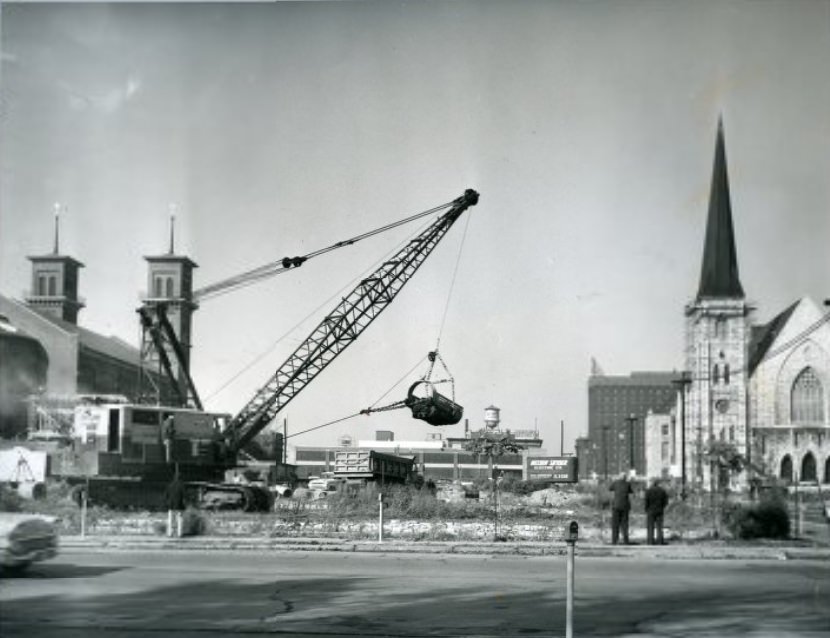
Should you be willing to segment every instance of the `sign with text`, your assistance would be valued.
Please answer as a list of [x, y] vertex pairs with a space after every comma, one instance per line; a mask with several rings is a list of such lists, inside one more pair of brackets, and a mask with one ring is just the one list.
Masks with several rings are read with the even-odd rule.
[[533, 481], [568, 482], [578, 482], [577, 461], [577, 457], [529, 457], [527, 460], [527, 479]]

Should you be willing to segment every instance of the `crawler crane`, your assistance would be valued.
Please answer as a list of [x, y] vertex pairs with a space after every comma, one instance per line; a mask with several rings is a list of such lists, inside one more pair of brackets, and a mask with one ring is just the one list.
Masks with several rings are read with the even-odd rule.
[[[223, 482], [226, 470], [237, 466], [244, 449], [294, 397], [306, 387], [341, 353], [352, 344], [395, 298], [462, 214], [478, 202], [479, 194], [469, 188], [461, 197], [428, 212], [445, 211], [394, 255], [358, 284], [322, 320], [234, 417], [224, 417], [203, 411], [200, 399], [188, 374], [186, 393], [180, 397], [192, 407], [180, 408], [132, 404], [89, 406], [76, 415], [76, 433], [80, 442], [72, 452], [73, 456], [58, 465], [66, 475], [75, 479], [82, 477], [92, 501], [147, 506], [160, 505], [164, 488], [170, 480], [174, 466], [203, 505], [213, 502], [227, 502], [247, 510], [267, 508], [267, 498], [255, 486]], [[164, 305], [140, 310], [143, 328], [156, 346], [164, 369], [172, 377], [173, 366], [167, 353], [172, 353], [181, 368], [180, 350], [174, 332], [166, 318]], [[287, 269], [302, 264], [308, 256], [284, 260], [280, 267]], [[219, 288], [213, 286], [205, 289], [212, 294]]]

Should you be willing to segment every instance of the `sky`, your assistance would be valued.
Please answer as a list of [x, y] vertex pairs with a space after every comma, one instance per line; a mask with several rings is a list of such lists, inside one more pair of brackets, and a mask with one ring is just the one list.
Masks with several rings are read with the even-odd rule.
[[[481, 196], [377, 321], [279, 414], [294, 445], [332, 445], [342, 435], [371, 440], [377, 430], [393, 430], [397, 440], [423, 440], [431, 431], [458, 437], [464, 425], [433, 429], [399, 411], [352, 418], [304, 435], [298, 432], [404, 398], [407, 386], [426, 372], [425, 355], [437, 345], [455, 381], [455, 396], [474, 430], [482, 425], [486, 406], [500, 407], [503, 428], [538, 429], [549, 452], [559, 454], [560, 423], [564, 423], [566, 453], [587, 430], [587, 383], [593, 356], [607, 374], [683, 368], [683, 309], [697, 290], [718, 117], [723, 117], [741, 281], [761, 323], [804, 295], [820, 303], [830, 295], [830, 2], [823, 0], [770, 2], [466, 2], [361, 2], [57, 4], [3, 2], [0, 17], [0, 291], [19, 300], [30, 286], [30, 255], [51, 252], [55, 202], [61, 203], [61, 252], [82, 260], [80, 324], [139, 344], [136, 308], [147, 289], [145, 256], [167, 252], [170, 204], [176, 209], [176, 250], [197, 262], [196, 286], [203, 286], [287, 255], [303, 254], [452, 200], [473, 187]], [[268, 281], [202, 303], [194, 318], [192, 374], [209, 409], [236, 413], [348, 290], [421, 227], [416, 223], [322, 257]]]

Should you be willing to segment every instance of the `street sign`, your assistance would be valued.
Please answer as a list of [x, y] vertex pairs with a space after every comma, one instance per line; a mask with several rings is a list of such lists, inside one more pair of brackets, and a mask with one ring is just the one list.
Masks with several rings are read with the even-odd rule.
[[577, 461], [577, 457], [529, 457], [527, 460], [527, 476], [528, 480], [545, 481], [562, 483], [565, 482], [578, 482]]

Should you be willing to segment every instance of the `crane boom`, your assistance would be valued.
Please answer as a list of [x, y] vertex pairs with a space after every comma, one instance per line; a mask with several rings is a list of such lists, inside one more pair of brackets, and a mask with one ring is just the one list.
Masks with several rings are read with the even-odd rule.
[[234, 454], [239, 451], [270, 423], [279, 411], [287, 404], [367, 328], [370, 323], [388, 306], [464, 211], [478, 202], [479, 193], [469, 188], [464, 194], [450, 204], [451, 208], [360, 283], [336, 306], [277, 370], [267, 382], [230, 422], [222, 434], [229, 451]]

